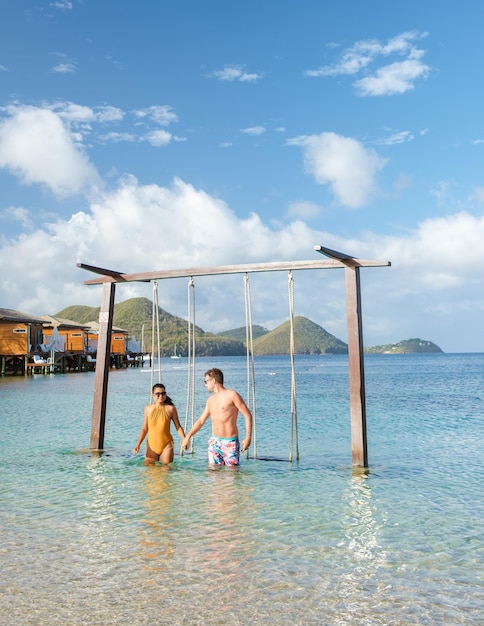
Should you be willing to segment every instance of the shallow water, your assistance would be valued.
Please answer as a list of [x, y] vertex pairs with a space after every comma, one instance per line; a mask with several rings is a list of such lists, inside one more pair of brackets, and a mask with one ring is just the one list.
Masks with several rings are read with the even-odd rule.
[[[0, 379], [1, 468], [0, 623], [45, 624], [231, 624], [320, 624], [337, 625], [484, 624], [484, 620], [481, 451], [484, 377], [484, 354], [446, 355], [373, 355], [365, 357], [370, 470], [351, 468], [347, 361], [345, 357], [296, 357], [300, 461], [290, 463], [290, 364], [286, 358], [257, 358], [257, 460], [244, 458], [239, 469], [208, 470], [206, 460], [207, 425], [196, 438], [194, 455], [176, 456], [173, 466], [146, 468], [132, 453], [142, 421], [142, 408], [149, 401], [150, 374], [145, 368], [111, 372], [104, 455], [88, 451], [94, 374], [89, 373]], [[225, 370], [226, 383], [246, 395], [245, 358], [212, 359], [204, 358], [197, 362], [196, 417], [204, 406], [203, 372], [214, 364]], [[187, 373], [182, 362], [162, 362], [163, 379], [184, 423]]]

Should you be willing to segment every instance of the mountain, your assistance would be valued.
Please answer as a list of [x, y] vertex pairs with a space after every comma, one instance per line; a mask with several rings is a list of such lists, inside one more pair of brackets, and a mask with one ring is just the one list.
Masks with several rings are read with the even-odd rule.
[[[246, 339], [246, 326], [234, 329], [225, 331], [219, 333], [217, 335], [231, 338], [236, 339], [245, 343]], [[252, 325], [252, 334], [253, 340], [268, 333], [269, 331], [265, 328], [259, 325]]]
[[[346, 344], [329, 333], [324, 328], [304, 317], [298, 316], [294, 318], [294, 345], [296, 354], [348, 354], [348, 347]], [[290, 342], [290, 321], [287, 321], [271, 331], [257, 338], [253, 343], [255, 355], [272, 355], [289, 354]]]
[[365, 348], [365, 353], [391, 354], [414, 353], [441, 353], [443, 352], [440, 347], [430, 341], [419, 339], [421, 338], [412, 338], [395, 343]]
[[[130, 337], [135, 336], [137, 340], [141, 340], [142, 330], [144, 326], [144, 344], [143, 351], [150, 352], [152, 345], [152, 320], [153, 304], [149, 299], [141, 298], [132, 298], [114, 305], [113, 325], [127, 331]], [[188, 342], [187, 321], [182, 318], [173, 315], [159, 308], [160, 347], [162, 355], [167, 356], [172, 355], [176, 343], [178, 355], [188, 356]], [[246, 349], [243, 343], [235, 339], [204, 332], [200, 327], [196, 327], [196, 355], [201, 356], [237, 356], [246, 354]], [[65, 308], [55, 315], [81, 323], [97, 321], [99, 317], [100, 307], [90, 307], [80, 305], [76, 305]], [[155, 336], [155, 351], [158, 343]]]
[[[144, 346], [143, 351], [150, 352], [152, 344], [151, 336], [153, 303], [146, 298], [130, 298], [114, 306], [113, 325], [127, 331], [129, 336], [141, 340], [142, 328], [144, 327]], [[304, 317], [298, 316], [294, 320], [295, 354], [347, 354], [348, 348], [346, 344], [329, 333], [319, 325]], [[196, 327], [196, 355], [201, 356], [240, 356], [246, 354], [246, 328], [242, 327], [215, 334], [205, 332], [200, 327]], [[171, 356], [176, 345], [178, 355], [186, 356], [188, 351], [187, 320], [171, 314], [159, 308], [160, 347], [163, 355]], [[259, 325], [253, 325], [254, 355], [270, 355], [289, 354], [290, 322], [288, 321], [271, 331]], [[417, 338], [390, 344], [365, 348], [365, 353], [397, 354], [402, 353], [437, 353], [442, 351], [435, 343]], [[98, 320], [100, 307], [91, 307], [80, 305], [75, 305], [66, 308], [54, 315], [84, 324]]]

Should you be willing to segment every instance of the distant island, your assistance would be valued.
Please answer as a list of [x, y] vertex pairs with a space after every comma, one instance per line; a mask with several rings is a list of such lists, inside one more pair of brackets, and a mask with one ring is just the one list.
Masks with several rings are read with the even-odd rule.
[[[140, 348], [142, 352], [150, 352], [152, 344], [152, 319], [153, 303], [146, 298], [141, 297], [129, 299], [114, 306], [113, 325], [126, 331], [141, 344]], [[294, 317], [294, 341], [296, 354], [323, 355], [348, 354], [347, 344], [328, 332], [322, 327], [305, 317], [298, 316]], [[201, 356], [241, 356], [246, 354], [246, 328], [242, 327], [217, 333], [205, 332], [201, 327], [196, 327], [196, 355]], [[178, 355], [186, 357], [188, 353], [187, 321], [159, 308], [160, 343], [161, 355], [172, 356], [175, 348]], [[255, 355], [289, 355], [290, 324], [288, 320], [271, 331], [259, 325], [252, 325], [253, 350]], [[418, 339], [410, 339], [392, 344], [365, 348], [365, 352], [387, 354], [429, 352], [443, 352], [440, 348], [431, 342]], [[100, 308], [81, 305], [72, 305], [55, 314], [56, 317], [68, 319], [83, 324], [98, 320]]]
[[404, 353], [408, 354], [413, 353], [442, 353], [441, 348], [432, 342], [418, 338], [412, 338], [395, 343], [365, 348], [365, 353], [376, 354], [400, 354]]

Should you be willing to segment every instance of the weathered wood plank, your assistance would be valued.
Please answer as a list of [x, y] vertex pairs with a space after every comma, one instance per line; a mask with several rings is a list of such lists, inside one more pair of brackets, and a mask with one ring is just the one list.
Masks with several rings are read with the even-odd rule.
[[[303, 261], [281, 262], [217, 266], [201, 268], [193, 268], [162, 270], [141, 273], [121, 274], [78, 262], [77, 267], [96, 273], [102, 274], [98, 278], [85, 280], [83, 284], [94, 285], [109, 282], [148, 282], [152, 280], [196, 276], [276, 271], [324, 269], [345, 268], [345, 263], [338, 259], [331, 259], [321, 261], [307, 260]], [[380, 261], [357, 259], [352, 259], [352, 264], [363, 267], [389, 266], [389, 261]]]
[[115, 283], [107, 283], [103, 285], [102, 301], [99, 316], [99, 331], [96, 361], [92, 415], [90, 447], [94, 450], [102, 450], [104, 445], [105, 423], [107, 400], [110, 360], [110, 351], [112, 324], [114, 311], [115, 289]]

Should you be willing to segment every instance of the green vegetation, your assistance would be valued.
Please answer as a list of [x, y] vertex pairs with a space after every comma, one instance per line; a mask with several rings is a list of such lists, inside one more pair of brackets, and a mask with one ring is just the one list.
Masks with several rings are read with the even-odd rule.
[[[348, 348], [346, 344], [329, 333], [324, 328], [304, 317], [298, 316], [294, 318], [294, 330], [295, 354], [347, 354]], [[290, 342], [290, 322], [287, 321], [272, 331], [265, 334], [257, 339], [253, 342], [255, 355], [278, 355], [289, 354]]]
[[[218, 333], [219, 336], [230, 337], [228, 338], [236, 339], [245, 343], [246, 339], [246, 326]], [[268, 333], [269, 331], [265, 328], [259, 325], [252, 325], [252, 334], [253, 340]]]
[[389, 344], [367, 348], [365, 348], [365, 353], [393, 354], [412, 353], [439, 353], [443, 352], [440, 347], [433, 343], [419, 338], [411, 338], [413, 339], [404, 340], [397, 343]]
[[[141, 341], [142, 330], [144, 326], [144, 342], [143, 351], [150, 352], [152, 344], [152, 317], [153, 305], [151, 301], [145, 298], [133, 298], [114, 305], [113, 325], [127, 331], [129, 336]], [[295, 317], [294, 322], [295, 350], [296, 354], [347, 354], [347, 345], [305, 317]], [[217, 334], [205, 333], [202, 328], [196, 327], [196, 354], [200, 356], [237, 356], [246, 354], [245, 340], [246, 336], [245, 326]], [[172, 356], [175, 344], [179, 356], [187, 356], [188, 350], [187, 321], [159, 308], [160, 347], [163, 356]], [[265, 327], [253, 325], [254, 355], [289, 354], [290, 321], [269, 332]], [[55, 315], [81, 323], [87, 323], [98, 320], [100, 308], [78, 305], [67, 307]]]
[[[128, 332], [129, 337], [134, 336], [140, 342], [142, 338], [142, 330], [144, 326], [144, 345], [141, 349], [146, 352], [151, 352], [152, 342], [152, 319], [153, 303], [145, 298], [133, 298], [114, 305], [113, 325]], [[176, 343], [177, 353], [181, 356], [187, 356], [188, 350], [187, 321], [171, 314], [160, 308], [159, 313], [160, 344], [161, 354], [165, 356], [172, 356]], [[237, 356], [247, 354], [243, 343], [234, 339], [204, 332], [200, 327], [196, 327], [196, 354], [200, 356]], [[77, 305], [68, 307], [55, 315], [81, 323], [87, 323], [98, 320], [101, 307], [91, 307]], [[157, 351], [157, 342], [155, 337], [156, 346]]]
[[[132, 298], [115, 305], [113, 323], [117, 327], [127, 331], [129, 336], [141, 341], [142, 330], [144, 326], [144, 344], [143, 351], [150, 352], [152, 344], [151, 330], [153, 303], [145, 298]], [[298, 316], [294, 320], [295, 354], [347, 354], [348, 350], [347, 344], [332, 335], [319, 325], [304, 317]], [[200, 356], [237, 356], [246, 354], [246, 328], [242, 327], [215, 334], [204, 332], [202, 328], [196, 327], [196, 354]], [[188, 352], [187, 321], [159, 308], [160, 348], [165, 357], [173, 354], [175, 344], [179, 355], [186, 356]], [[290, 322], [288, 321], [271, 331], [259, 325], [252, 326], [254, 355], [274, 355], [289, 354], [290, 330]], [[398, 354], [403, 353], [430, 353], [443, 352], [440, 348], [432, 342], [414, 338], [391, 344], [365, 348], [366, 353]], [[83, 324], [98, 320], [100, 308], [76, 305], [68, 307], [56, 314], [56, 316], [66, 318]]]

